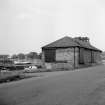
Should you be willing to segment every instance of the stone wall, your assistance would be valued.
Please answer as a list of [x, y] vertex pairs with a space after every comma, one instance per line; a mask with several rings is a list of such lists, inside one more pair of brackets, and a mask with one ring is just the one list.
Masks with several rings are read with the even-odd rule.
[[84, 49], [82, 52], [83, 57], [84, 61], [84, 66], [87, 65], [89, 65], [93, 63], [97, 63], [101, 62], [101, 59], [100, 52], [96, 51], [88, 50], [89, 49]]
[[95, 63], [100, 63], [101, 61], [101, 57], [100, 52], [94, 52], [94, 59]]
[[[99, 63], [101, 61], [100, 52], [94, 51], [90, 52], [92, 51], [87, 49], [82, 48], [80, 49], [81, 53], [80, 51], [81, 54], [79, 56], [79, 49], [77, 46], [74, 51], [74, 48], [62, 48], [62, 49], [60, 48], [55, 50], [55, 62], [45, 62], [45, 53], [46, 52], [42, 51], [42, 55], [43, 67], [49, 69], [70, 69], [76, 67], [74, 68], [79, 67], [89, 65], [92, 63], [92, 59], [94, 62], [95, 63]], [[79, 64], [80, 60], [82, 60], [81, 57], [83, 58], [83, 64]], [[93, 56], [93, 60], [91, 57]], [[75, 56], [74, 54], [75, 51]]]
[[[74, 48], [65, 48], [61, 49], [56, 49], [56, 53], [55, 51], [56, 55], [56, 59], [55, 57], [56, 61], [54, 62], [49, 62], [51, 63], [45, 62], [45, 67], [48, 69], [69, 69], [74, 68], [74, 63], [76, 68], [77, 67], [80, 65], [78, 64], [79, 58], [78, 60], [79, 53], [79, 49], [77, 48], [75, 48], [75, 56], [74, 53]], [[44, 62], [44, 60], [45, 56], [44, 58], [44, 53], [43, 51], [42, 56]], [[74, 61], [74, 57], [75, 59], [75, 64]]]
[[92, 58], [91, 54], [91, 50], [85, 49], [84, 50], [83, 55], [84, 53], [83, 57], [84, 55], [84, 64], [86, 65], [91, 63], [91, 56]]
[[56, 69], [61, 70], [59, 69], [63, 70], [68, 69], [73, 69], [73, 66], [69, 63], [62, 63], [64, 62], [60, 63], [56, 62], [58, 63], [45, 63], [45, 67], [48, 69], [54, 69], [58, 70]]
[[46, 68], [45, 61], [45, 54], [43, 49], [42, 51], [42, 57], [41, 55], [42, 63], [42, 67], [45, 68]]

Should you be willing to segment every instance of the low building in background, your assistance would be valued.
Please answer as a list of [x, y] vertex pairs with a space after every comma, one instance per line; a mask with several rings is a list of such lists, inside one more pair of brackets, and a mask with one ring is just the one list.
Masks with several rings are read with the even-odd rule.
[[89, 39], [88, 37], [77, 37], [73, 38], [69, 37], [65, 36], [67, 37], [64, 37], [54, 42], [43, 47], [42, 48], [42, 56], [43, 66], [48, 69], [64, 69], [77, 68], [83, 66], [88, 66], [93, 64], [100, 63], [101, 59], [100, 55], [102, 51], [98, 49], [90, 44]]

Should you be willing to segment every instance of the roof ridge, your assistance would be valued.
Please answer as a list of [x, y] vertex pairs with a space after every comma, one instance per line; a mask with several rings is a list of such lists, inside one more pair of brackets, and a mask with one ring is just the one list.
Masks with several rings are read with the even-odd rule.
[[41, 48], [50, 47], [68, 47], [73, 46], [77, 46], [79, 45], [75, 42], [74, 42], [73, 38], [69, 37], [70, 36], [66, 36], [64, 37], [59, 39], [51, 43], [46, 45], [47, 46], [45, 46]]
[[90, 43], [79, 40], [68, 36], [66, 36], [64, 37], [59, 39], [53, 42], [42, 47], [42, 49], [45, 48], [58, 48], [65, 47], [63, 48], [68, 47], [81, 47], [86, 48], [91, 50], [102, 51], [98, 49], [91, 45]]

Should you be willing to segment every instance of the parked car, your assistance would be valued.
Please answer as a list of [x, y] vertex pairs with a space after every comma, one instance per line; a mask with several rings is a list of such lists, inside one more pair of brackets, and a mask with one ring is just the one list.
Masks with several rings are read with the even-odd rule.
[[30, 69], [37, 69], [37, 67], [35, 66], [29, 66]]
[[37, 70], [37, 67], [35, 66], [31, 66], [24, 68], [24, 71], [27, 72], [33, 72]]

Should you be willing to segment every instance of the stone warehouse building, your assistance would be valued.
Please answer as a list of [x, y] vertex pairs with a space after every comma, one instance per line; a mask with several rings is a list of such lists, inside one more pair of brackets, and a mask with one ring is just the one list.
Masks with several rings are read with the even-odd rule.
[[42, 59], [46, 68], [49, 69], [63, 69], [78, 68], [78, 67], [90, 65], [94, 63], [99, 63], [101, 59], [100, 56], [100, 55], [102, 51], [96, 48], [90, 44], [89, 39], [88, 37], [77, 37], [73, 38], [69, 37], [65, 36], [67, 37], [64, 37], [54, 42], [43, 47], [42, 48]]

